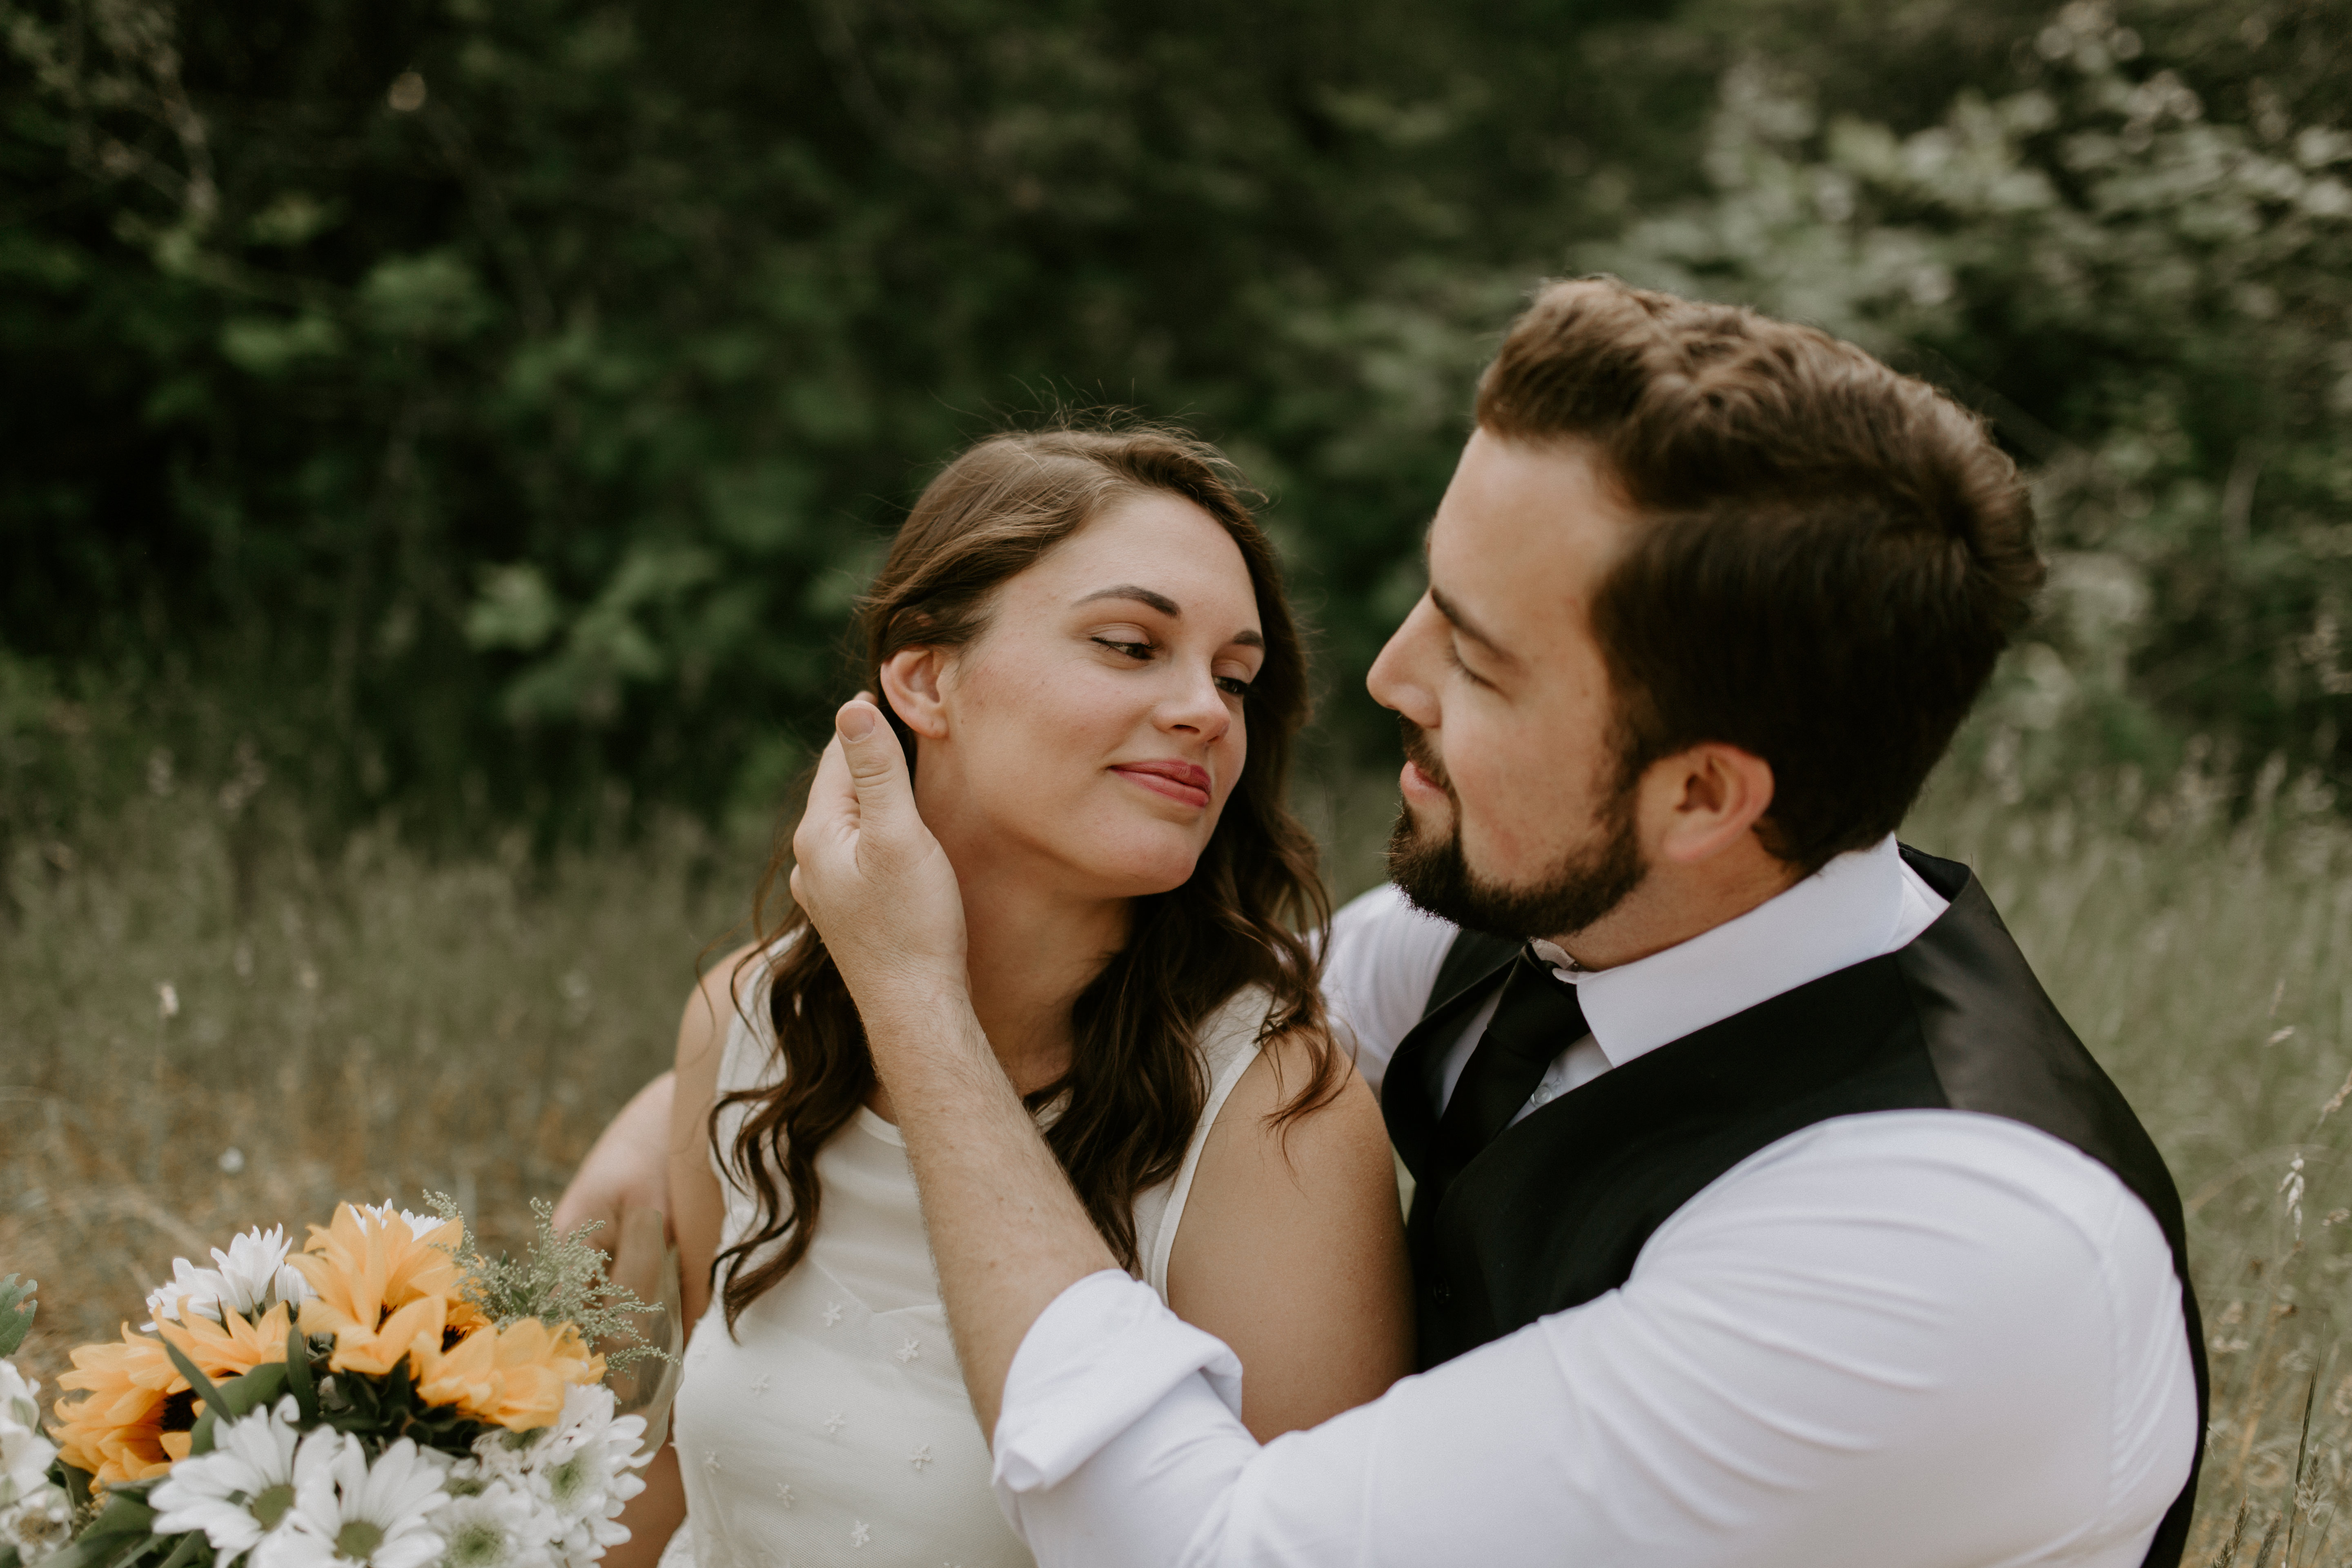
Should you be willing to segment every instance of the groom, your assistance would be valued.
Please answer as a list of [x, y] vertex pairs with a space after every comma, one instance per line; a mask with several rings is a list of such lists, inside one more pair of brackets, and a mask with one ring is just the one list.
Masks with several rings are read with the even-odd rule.
[[1389, 890], [1351, 904], [1336, 925], [1327, 985], [1418, 1184], [1410, 1220], [1423, 1372], [1370, 1405], [1262, 1449], [1235, 1418], [1241, 1366], [1118, 1268], [1000, 1071], [966, 1002], [954, 876], [915, 813], [898, 747], [867, 704], [845, 707], [797, 838], [794, 886], [856, 995], [915, 1167], [967, 1385], [993, 1441], [999, 1498], [1045, 1568], [1161, 1563], [2162, 1564], [2180, 1560], [2203, 1426], [2205, 1376], [2173, 1183], [2127, 1105], [2059, 1018], [1966, 868], [1898, 848], [1891, 836], [2039, 585], [2028, 504], [2012, 469], [1965, 413], [1848, 346], [1756, 315], [1590, 280], [1549, 287], [1514, 327], [1479, 387], [1477, 424], [1428, 535], [1431, 587], [1371, 670], [1372, 694], [1402, 715], [1408, 759]]

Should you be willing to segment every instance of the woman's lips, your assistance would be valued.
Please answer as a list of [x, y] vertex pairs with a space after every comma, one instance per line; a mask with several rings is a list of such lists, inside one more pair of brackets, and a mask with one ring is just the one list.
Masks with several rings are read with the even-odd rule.
[[1210, 776], [1206, 770], [1195, 764], [1178, 761], [1157, 761], [1116, 765], [1112, 770], [1164, 797], [1195, 808], [1205, 807], [1210, 802]]

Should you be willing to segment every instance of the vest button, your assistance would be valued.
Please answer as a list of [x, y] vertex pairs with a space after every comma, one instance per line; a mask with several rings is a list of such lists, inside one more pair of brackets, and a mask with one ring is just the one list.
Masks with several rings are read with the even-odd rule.
[[1451, 1297], [1450, 1284], [1440, 1280], [1432, 1287], [1432, 1299], [1440, 1303], [1444, 1303], [1450, 1300]]

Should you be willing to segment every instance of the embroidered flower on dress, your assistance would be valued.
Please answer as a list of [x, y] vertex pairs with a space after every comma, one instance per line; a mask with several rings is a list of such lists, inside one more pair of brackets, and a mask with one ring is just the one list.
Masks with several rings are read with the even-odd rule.
[[919, 1358], [921, 1352], [921, 1346], [916, 1338], [909, 1336], [895, 1353], [898, 1360], [901, 1364], [907, 1364]]
[[867, 1544], [871, 1539], [870, 1531], [866, 1522], [861, 1520], [854, 1521], [850, 1542], [853, 1548], [861, 1548]]
[[827, 1305], [823, 1316], [824, 1327], [830, 1328], [838, 1324], [844, 1314], [844, 1309], [841, 1303], [832, 1300]]
[[830, 1413], [824, 1426], [829, 1436], [836, 1436], [847, 1424], [847, 1418], [844, 1413], [836, 1410]]
[[923, 1472], [929, 1464], [933, 1462], [929, 1445], [924, 1444], [916, 1447], [908, 1456], [908, 1461], [918, 1473]]

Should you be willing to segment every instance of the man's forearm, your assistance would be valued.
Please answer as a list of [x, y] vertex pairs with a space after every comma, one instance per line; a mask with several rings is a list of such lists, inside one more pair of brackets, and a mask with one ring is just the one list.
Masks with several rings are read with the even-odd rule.
[[993, 1436], [1006, 1374], [1024, 1337], [1041, 1312], [1074, 1281], [1117, 1264], [999, 1064], [965, 997], [958, 992], [927, 998], [881, 999], [862, 1009], [873, 1056], [906, 1140], [962, 1373], [983, 1432]]

